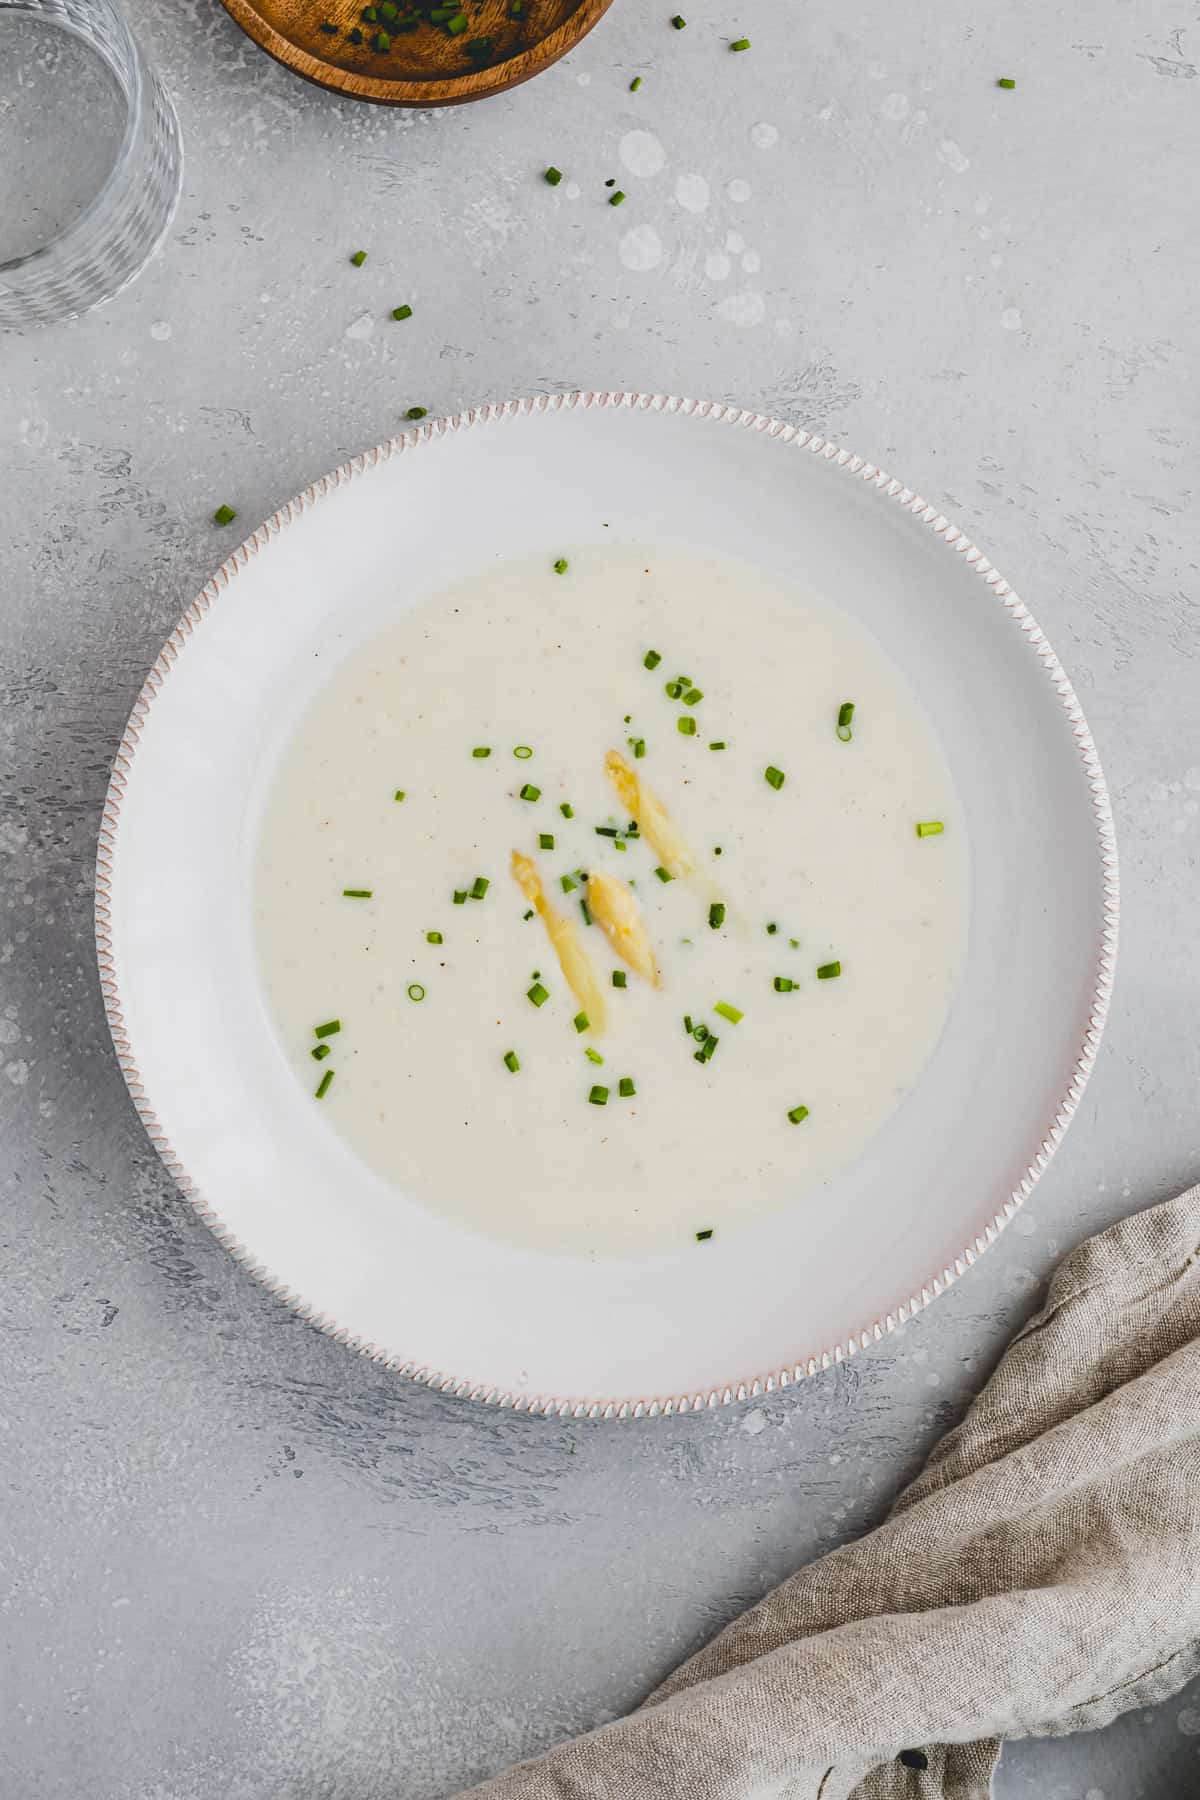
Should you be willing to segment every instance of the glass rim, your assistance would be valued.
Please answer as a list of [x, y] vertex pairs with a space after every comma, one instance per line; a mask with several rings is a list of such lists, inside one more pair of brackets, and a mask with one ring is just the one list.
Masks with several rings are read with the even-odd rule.
[[[126, 103], [126, 117], [120, 147], [101, 186], [69, 225], [23, 255], [0, 261], [0, 276], [24, 269], [41, 258], [81, 237], [116, 185], [129, 158], [141, 119], [145, 92], [142, 65], [136, 42], [119, 7], [109, 8], [129, 51], [132, 78], [128, 94], [124, 82], [116, 78]], [[23, 0], [0, 0], [0, 13], [19, 13], [49, 24], [88, 45], [111, 71], [109, 61], [71, 20], [50, 15]]]

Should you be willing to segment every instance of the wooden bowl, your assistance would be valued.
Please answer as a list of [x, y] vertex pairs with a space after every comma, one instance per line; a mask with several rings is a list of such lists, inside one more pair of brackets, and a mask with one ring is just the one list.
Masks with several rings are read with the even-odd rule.
[[613, 0], [462, 0], [452, 32], [445, 20], [428, 21], [429, 0], [387, 0], [372, 7], [367, 0], [222, 0], [227, 11], [255, 43], [283, 65], [316, 84], [347, 96], [381, 104], [427, 108], [458, 104], [499, 93], [537, 75], [573, 48], [604, 15]]

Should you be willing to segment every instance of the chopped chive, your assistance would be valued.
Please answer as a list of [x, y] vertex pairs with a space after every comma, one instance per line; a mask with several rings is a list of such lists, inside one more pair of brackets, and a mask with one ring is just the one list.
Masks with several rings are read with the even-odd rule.
[[428, 409], [423, 406], [410, 406], [405, 413], [405, 418], [410, 421], [418, 421], [426, 417]]
[[339, 1018], [325, 1022], [314, 1029], [314, 1035], [319, 1039], [325, 1039], [340, 1032], [343, 1027]]
[[708, 1063], [714, 1055], [720, 1040], [716, 1035], [710, 1033], [706, 1038], [701, 1048], [694, 1053], [694, 1059], [703, 1064]]
[[644, 757], [646, 753], [646, 744], [644, 738], [639, 737], [635, 738], [631, 737], [627, 741], [633, 753], [635, 759], [640, 759]]
[[390, 24], [394, 22], [398, 15], [398, 8], [394, 0], [383, 0], [383, 4], [378, 7], [379, 14], [384, 21]]
[[708, 919], [709, 924], [712, 929], [719, 929], [723, 923], [726, 915], [726, 907], [724, 903], [716, 902], [710, 905]]
[[626, 1098], [636, 1096], [636, 1087], [634, 1079], [629, 1077], [623, 1077], [619, 1079], [618, 1090], [620, 1096]]
[[555, 847], [555, 839], [553, 834], [547, 833], [539, 833], [539, 848], [543, 850], [553, 850]]
[[642, 78], [640, 75], [633, 78], [629, 86], [629, 91], [633, 92], [637, 92], [640, 88], [642, 84]]
[[319, 1099], [323, 1098], [331, 1085], [334, 1078], [334, 1069], [329, 1069], [324, 1072], [315, 1091], [315, 1097]]
[[503, 1056], [502, 1061], [509, 1071], [515, 1073], [520, 1071], [520, 1062], [516, 1052], [512, 1050], [508, 1050]]
[[664, 867], [660, 865], [654, 871], [659, 880], [664, 883], [668, 883], [674, 879], [673, 875]]
[[519, 760], [527, 760], [531, 759], [533, 755], [532, 747], [522, 744], [514, 747], [512, 755]]
[[324, 35], [336, 35], [338, 31], [338, 27], [331, 23], [326, 22], [321, 25], [319, 29]]
[[363, 10], [360, 16], [364, 22], [373, 23], [377, 21], [378, 17], [378, 12], [374, 6], [367, 6]]
[[596, 835], [614, 839], [618, 838], [619, 832], [616, 827], [595, 827], [594, 830]]
[[701, 1022], [696, 1024], [691, 1034], [697, 1042], [702, 1043], [711, 1035], [709, 1029], [705, 1023]]
[[563, 817], [569, 819], [574, 816], [573, 807], [568, 802], [562, 802], [559, 807], [560, 812]]
[[840, 741], [849, 742], [852, 737], [852, 722], [856, 705], [852, 702], [843, 702], [839, 709], [837, 719], [836, 734]]
[[672, 699], [676, 699], [680, 698], [683, 691], [682, 684], [677, 680], [670, 680], [665, 685], [664, 690], [668, 697]]
[[343, 897], [358, 898], [369, 898], [373, 897], [373, 890], [366, 890], [344, 889], [342, 891]]
[[690, 675], [682, 674], [675, 678], [681, 693], [692, 687], [692, 681]]
[[535, 1007], [541, 1007], [549, 997], [548, 990], [539, 982], [535, 982], [527, 992], [527, 997]]
[[591, 926], [592, 922], [592, 917], [586, 899], [581, 898], [580, 903], [580, 908], [585, 926]]
[[809, 1109], [804, 1105], [798, 1105], [788, 1111], [786, 1116], [791, 1123], [795, 1125], [800, 1123], [809, 1116]]
[[624, 191], [618, 189], [610, 196], [609, 201], [610, 206], [616, 207], [622, 204], [626, 197]]
[[915, 828], [918, 839], [942, 834], [944, 830], [943, 821], [930, 821], [918, 822]]
[[701, 1230], [697, 1230], [694, 1235], [697, 1242], [705, 1242], [712, 1239], [714, 1233], [713, 1228], [706, 1228]]
[[402, 321], [410, 318], [413, 314], [413, 310], [410, 304], [401, 304], [393, 309], [391, 315], [394, 321]]
[[322, 1042], [313, 1047], [310, 1053], [314, 1060], [320, 1061], [328, 1057], [331, 1053], [331, 1047], [328, 1043]]
[[357, 268], [361, 268], [367, 259], [368, 253], [364, 250], [358, 250], [349, 259], [352, 265]]
[[795, 949], [800, 947], [800, 941], [794, 938], [790, 938], [789, 941], [790, 946]]
[[627, 851], [627, 842], [623, 839], [618, 837], [614, 840], [613, 847], [617, 851], [623, 853]]
[[491, 748], [487, 746], [477, 746], [472, 749], [472, 757], [475, 759], [485, 759], [491, 756]]
[[648, 670], [653, 670], [661, 663], [662, 659], [661, 654], [655, 650], [652, 649], [647, 651], [643, 659], [643, 666]]
[[531, 908], [525, 911], [522, 916], [523, 922], [527, 922], [535, 916], [535, 911]]
[[364, 36], [362, 32], [358, 27], [354, 27], [347, 35], [350, 43], [354, 45], [361, 45], [364, 40]]
[[816, 973], [818, 980], [825, 980], [839, 977], [843, 971], [840, 961], [836, 960], [818, 967]]
[[569, 563], [567, 559], [563, 557], [559, 557], [554, 562], [552, 566], [555, 573], [561, 575], [568, 571]]
[[372, 46], [377, 53], [383, 54], [389, 51], [391, 47], [391, 37], [387, 32], [381, 31], [375, 34]]
[[714, 1004], [714, 1011], [735, 1025], [741, 1021], [744, 1016], [743, 1012], [731, 1004], [722, 1001]]
[[543, 178], [547, 184], [553, 187], [559, 185], [563, 178], [562, 172], [554, 166], [550, 166], [545, 170]]
[[231, 523], [237, 516], [236, 509], [223, 502], [215, 511], [213, 515], [213, 521], [220, 526], [225, 526]]
[[615, 178], [608, 178], [605, 182], [605, 187], [611, 188], [615, 186]]
[[563, 874], [560, 878], [560, 886], [563, 892], [568, 893], [576, 889], [579, 884], [570, 874]]
[[766, 931], [768, 935], [773, 935], [777, 933], [778, 929], [777, 923], [773, 922], [768, 922], [766, 926]]
[[683, 694], [683, 703], [688, 706], [693, 706], [703, 699], [703, 692], [697, 688], [693, 687]]
[[581, 1011], [574, 1017], [573, 1021], [574, 1027], [577, 1033], [582, 1033], [590, 1028], [590, 1021], [586, 1012]]
[[677, 30], [685, 29], [687, 21], [680, 14], [673, 16], [670, 22], [673, 27]]
[[602, 1065], [604, 1061], [603, 1056], [592, 1047], [585, 1047], [585, 1054], [589, 1061], [596, 1065]]
[[731, 41], [729, 48], [731, 52], [742, 52], [750, 49], [750, 40], [745, 37]]
[[623, 989], [627, 987], [627, 976], [625, 970], [612, 970], [611, 979], [611, 983], [614, 988], [619, 988]]
[[466, 53], [478, 63], [482, 63], [492, 52], [492, 39], [487, 36], [468, 40], [465, 46]]
[[478, 875], [474, 880], [469, 891], [469, 898], [480, 900], [485, 896], [490, 884], [489, 879]]
[[797, 989], [798, 985], [792, 978], [777, 976], [773, 980], [774, 991], [782, 993], [791, 992]]
[[453, 903], [455, 906], [464, 904], [468, 896], [466, 890], [454, 890], [453, 895]]
[[997, 85], [1000, 89], [1013, 90], [1016, 86], [1016, 82], [1014, 78], [998, 78]]
[[709, 746], [710, 751], [724, 751], [726, 748], [726, 743], [721, 739], [716, 741], [710, 741]]
[[406, 797], [406, 791], [398, 789], [394, 791], [393, 800], [398, 803], [404, 801]]
[[426, 941], [432, 945], [439, 945], [443, 944], [444, 940], [443, 934], [439, 931], [435, 930], [431, 930], [426, 933]]
[[771, 764], [764, 772], [766, 781], [776, 791], [780, 790], [784, 784], [786, 777], [782, 771]]
[[594, 1085], [590, 1090], [588, 1097], [589, 1103], [599, 1106], [607, 1105], [609, 1090], [606, 1086]]
[[518, 797], [527, 802], [533, 803], [541, 798], [541, 790], [532, 784], [526, 783], [520, 788]]
[[685, 1032], [690, 1038], [694, 1028], [693, 1022], [690, 1015], [684, 1015], [683, 1022]]
[[420, 983], [413, 983], [408, 986], [407, 993], [411, 1001], [418, 1003], [422, 1001], [425, 997], [426, 990]]
[[696, 735], [697, 727], [695, 718], [689, 715], [680, 715], [677, 721], [677, 729], [681, 734], [691, 736]]
[[460, 12], [446, 22], [445, 28], [450, 35], [457, 36], [467, 28], [468, 22], [466, 15]]

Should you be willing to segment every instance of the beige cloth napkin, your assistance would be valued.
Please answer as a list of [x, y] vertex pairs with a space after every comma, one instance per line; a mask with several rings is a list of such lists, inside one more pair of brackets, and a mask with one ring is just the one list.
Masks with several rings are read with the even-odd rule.
[[1175, 1692], [1200, 1669], [1200, 1192], [1198, 1188], [1123, 1221], [1070, 1253], [1053, 1277], [1044, 1308], [1018, 1335], [962, 1424], [945, 1438], [879, 1530], [797, 1572], [680, 1669], [639, 1711], [470, 1790], [475, 1800], [934, 1800], [984, 1800], [1003, 1738], [1087, 1730]]

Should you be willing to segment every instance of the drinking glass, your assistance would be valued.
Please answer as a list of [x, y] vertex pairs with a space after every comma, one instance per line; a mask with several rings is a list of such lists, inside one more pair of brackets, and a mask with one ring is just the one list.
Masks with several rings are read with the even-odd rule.
[[111, 298], [138, 274], [166, 234], [178, 199], [183, 172], [179, 123], [170, 101], [132, 36], [116, 0], [0, 0], [0, 327], [20, 329], [78, 314]]

